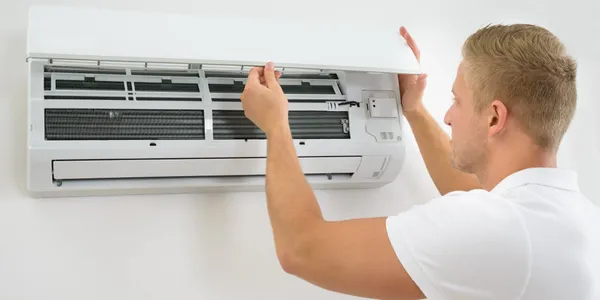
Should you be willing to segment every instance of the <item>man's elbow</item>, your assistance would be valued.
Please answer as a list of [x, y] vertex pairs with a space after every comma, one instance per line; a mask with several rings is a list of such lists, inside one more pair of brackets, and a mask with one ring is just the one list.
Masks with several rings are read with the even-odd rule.
[[298, 275], [302, 264], [300, 258], [294, 250], [286, 250], [280, 252], [277, 254], [280, 266], [287, 273], [291, 275]]
[[293, 275], [300, 276], [306, 272], [318, 259], [319, 253], [322, 248], [323, 235], [327, 228], [327, 224], [321, 217], [312, 219], [308, 222], [304, 223], [301, 231], [287, 236], [289, 237], [277, 244], [277, 255], [280, 265], [285, 272]]
[[315, 240], [312, 236], [306, 235], [302, 238], [297, 240], [292, 244], [277, 251], [277, 254], [280, 265], [285, 272], [292, 275], [300, 276], [309, 266], [315, 253], [315, 247], [316, 245]]

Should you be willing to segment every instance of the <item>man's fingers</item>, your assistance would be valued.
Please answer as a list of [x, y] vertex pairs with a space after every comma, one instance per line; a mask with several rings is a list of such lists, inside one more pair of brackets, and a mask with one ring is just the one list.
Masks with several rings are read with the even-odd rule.
[[271, 89], [280, 89], [280, 87], [275, 74], [274, 65], [272, 62], [268, 62], [265, 67], [264, 70], [264, 75], [267, 86]]
[[[259, 84], [269, 87], [269, 85], [267, 82], [267, 78], [265, 75], [265, 67], [255, 67], [249, 72], [247, 85], [251, 84], [249, 85], [256, 84], [257, 79]], [[280, 71], [274, 71], [274, 76], [278, 87], [279, 83], [278, 81], [281, 76], [282, 76], [282, 72]]]
[[420, 51], [414, 39], [413, 38], [404, 26], [403, 26], [401, 27], [400, 28], [400, 33], [406, 41], [416, 57], [419, 62], [420, 62]]
[[254, 67], [249, 72], [246, 86], [256, 84], [260, 84], [261, 78], [263, 72], [263, 68], [261, 67]]

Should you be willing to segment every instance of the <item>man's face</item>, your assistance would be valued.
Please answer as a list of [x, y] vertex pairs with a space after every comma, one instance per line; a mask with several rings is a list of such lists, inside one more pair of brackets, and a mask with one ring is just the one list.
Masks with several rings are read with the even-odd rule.
[[481, 169], [485, 164], [487, 157], [487, 136], [488, 130], [485, 118], [476, 113], [473, 106], [473, 95], [466, 82], [464, 76], [464, 66], [462, 62], [458, 68], [457, 75], [453, 87], [453, 91], [454, 97], [452, 105], [445, 115], [444, 122], [451, 127], [452, 137], [451, 142], [452, 154], [451, 159], [453, 166], [464, 172], [473, 173]]

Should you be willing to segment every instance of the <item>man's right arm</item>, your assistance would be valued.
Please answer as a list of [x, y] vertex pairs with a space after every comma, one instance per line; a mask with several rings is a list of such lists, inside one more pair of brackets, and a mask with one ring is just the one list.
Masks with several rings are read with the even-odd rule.
[[403, 112], [405, 117], [409, 123], [428, 171], [439, 192], [443, 195], [449, 192], [460, 190], [465, 191], [481, 188], [480, 183], [474, 175], [465, 173], [453, 167], [451, 160], [451, 148], [450, 139], [447, 134], [443, 131], [424, 106], [422, 104], [410, 111]]
[[[424, 90], [426, 86], [427, 74], [417, 75], [412, 75], [402, 74], [398, 76], [400, 90], [402, 97], [402, 102], [403, 112], [411, 127], [427, 169], [439, 192], [443, 195], [449, 192], [459, 190], [466, 191], [481, 188], [478, 179], [473, 175], [462, 172], [452, 166], [451, 161], [451, 146], [450, 139], [447, 135], [439, 126], [423, 105], [422, 101]], [[401, 26], [400, 33], [412, 50], [419, 62], [420, 60], [420, 51], [417, 46], [415, 41], [405, 28]]]

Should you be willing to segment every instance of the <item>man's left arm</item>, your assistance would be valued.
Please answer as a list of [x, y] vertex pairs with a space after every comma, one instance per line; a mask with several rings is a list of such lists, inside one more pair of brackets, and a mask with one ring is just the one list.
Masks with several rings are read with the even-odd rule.
[[423, 299], [424, 295], [407, 273], [399, 261], [389, 240], [386, 228], [386, 218], [373, 218], [331, 222], [324, 220], [314, 194], [304, 175], [297, 157], [287, 117], [287, 101], [277, 81], [277, 76], [271, 63], [264, 68], [255, 68], [250, 72], [242, 100], [245, 114], [267, 134], [267, 162], [266, 181], [267, 203], [278, 257], [282, 266], [286, 271], [323, 288], [338, 292], [362, 297], [386, 299]]

